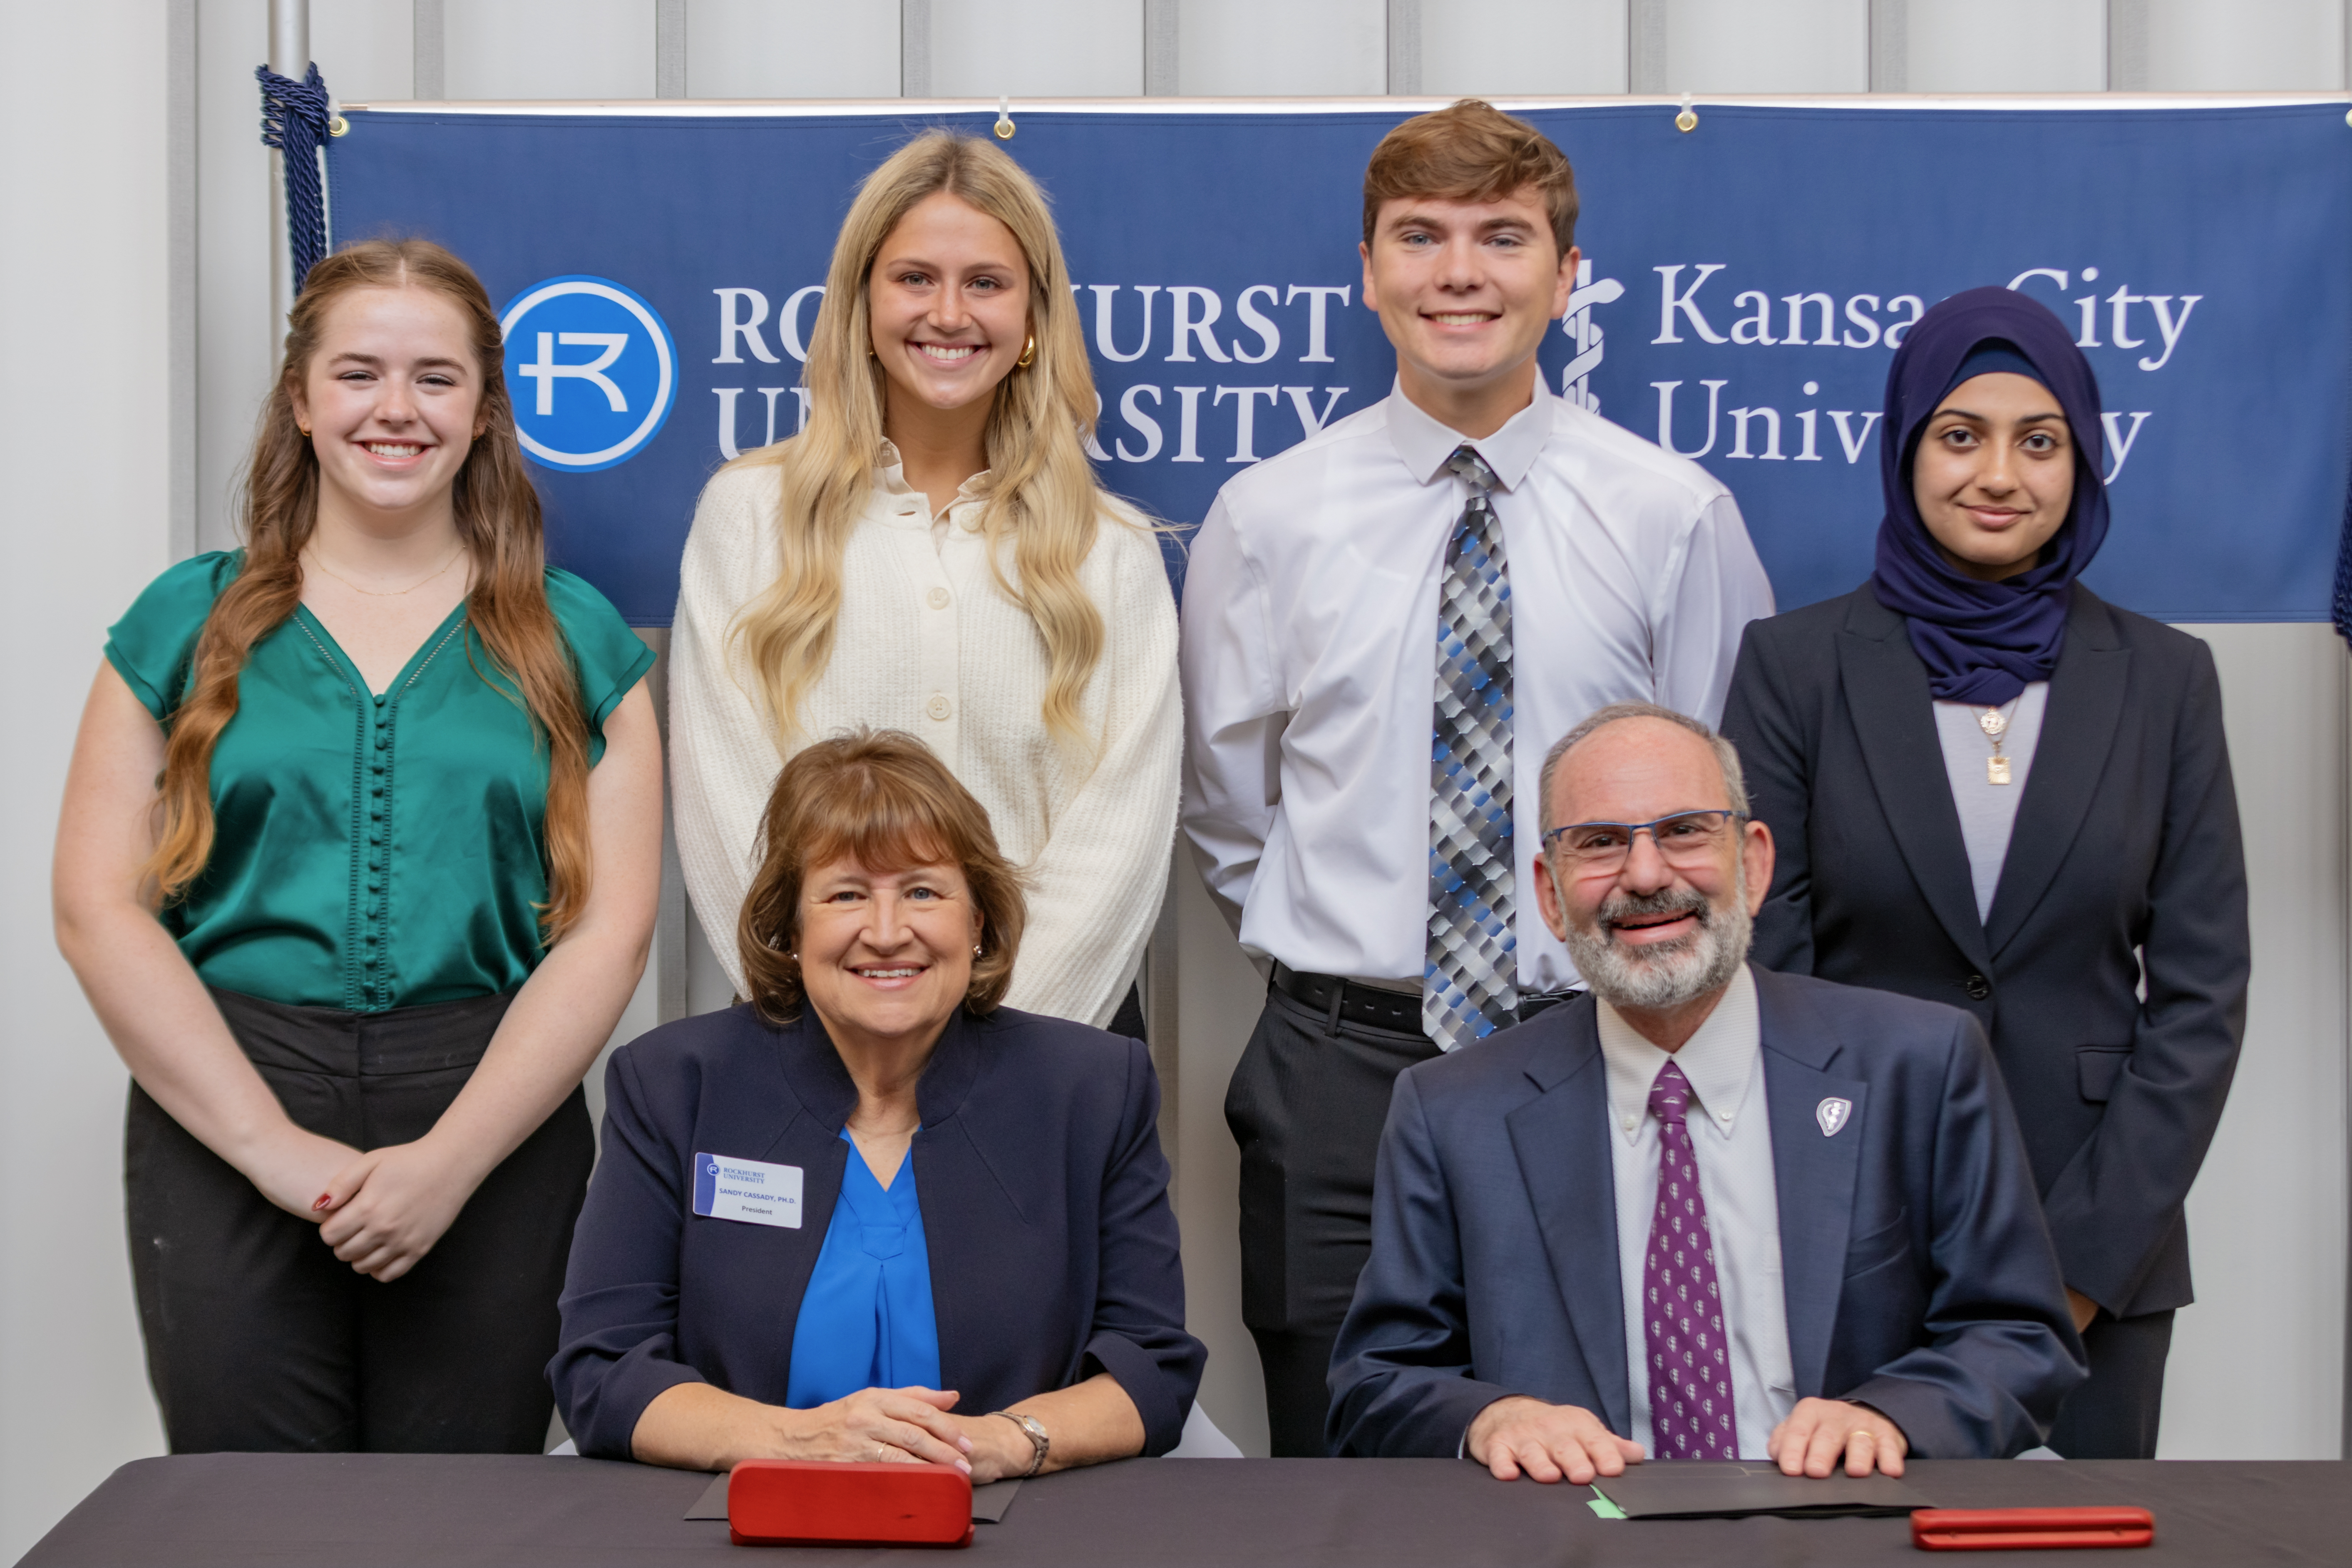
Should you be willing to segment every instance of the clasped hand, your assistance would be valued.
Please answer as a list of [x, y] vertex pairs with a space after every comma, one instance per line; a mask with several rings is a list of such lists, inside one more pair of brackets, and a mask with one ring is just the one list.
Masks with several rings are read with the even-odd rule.
[[323, 1241], [357, 1271], [385, 1283], [404, 1276], [439, 1241], [477, 1187], [483, 1174], [430, 1138], [362, 1152], [343, 1143], [288, 1124], [238, 1160], [238, 1168], [271, 1203], [320, 1226]]
[[[1589, 1484], [1597, 1477], [1613, 1477], [1645, 1458], [1642, 1446], [1616, 1436], [1595, 1415], [1580, 1407], [1551, 1405], [1526, 1396], [1513, 1396], [1487, 1405], [1470, 1424], [1465, 1451], [1498, 1479], [1510, 1481], [1523, 1473], [1535, 1481]], [[1876, 1411], [1843, 1400], [1801, 1399], [1768, 1438], [1767, 1452], [1785, 1475], [1828, 1478], [1843, 1459], [1847, 1475], [1860, 1479], [1876, 1468], [1894, 1478], [1901, 1476], [1908, 1443], [1898, 1426]]]
[[961, 1468], [978, 1484], [1027, 1473], [1034, 1458], [1032, 1444], [1013, 1423], [994, 1415], [970, 1417], [950, 1414], [961, 1396], [956, 1391], [909, 1386], [893, 1389], [870, 1388], [804, 1411], [776, 1410], [779, 1426], [770, 1457], [824, 1461], [929, 1463]]
[[470, 1196], [481, 1179], [435, 1145], [430, 1139], [381, 1147], [356, 1155], [337, 1173], [311, 1205], [311, 1216], [320, 1221], [321, 1239], [357, 1271], [385, 1283], [403, 1277], [439, 1241]]

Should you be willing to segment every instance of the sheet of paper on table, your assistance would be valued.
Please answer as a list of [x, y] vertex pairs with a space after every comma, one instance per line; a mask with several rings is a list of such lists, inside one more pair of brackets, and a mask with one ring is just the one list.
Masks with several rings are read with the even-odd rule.
[[1732, 1518], [1765, 1514], [1793, 1518], [1902, 1514], [1936, 1505], [1907, 1484], [1879, 1474], [1857, 1479], [1840, 1475], [1826, 1479], [1784, 1476], [1773, 1464], [1676, 1461], [1631, 1467], [1621, 1476], [1596, 1481], [1593, 1488], [1630, 1519]]
[[[971, 1516], [974, 1522], [1000, 1523], [1024, 1482], [1021, 1478], [977, 1486], [972, 1489]], [[714, 1477], [709, 1486], [684, 1516], [687, 1521], [724, 1521], [728, 1518], [727, 1501], [729, 1475], [720, 1474]]]

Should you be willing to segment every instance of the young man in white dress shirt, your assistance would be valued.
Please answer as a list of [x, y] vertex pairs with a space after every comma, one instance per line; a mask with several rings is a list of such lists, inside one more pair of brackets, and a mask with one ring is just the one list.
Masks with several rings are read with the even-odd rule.
[[1394, 1077], [1407, 1066], [1529, 1016], [1576, 984], [1571, 961], [1532, 909], [1533, 802], [1543, 742], [1607, 703], [1644, 700], [1716, 719], [1746, 622], [1773, 613], [1770, 590], [1728, 491], [1698, 467], [1549, 394], [1536, 353], [1567, 303], [1578, 269], [1574, 177], [1563, 154], [1531, 126], [1474, 100], [1403, 123], [1375, 150], [1365, 180], [1362, 291], [1398, 353], [1393, 394], [1229, 482], [1193, 542], [1184, 597], [1182, 665], [1188, 737], [1183, 822], [1209, 884], [1251, 954], [1270, 962], [1270, 993], [1228, 1094], [1227, 1117], [1241, 1148], [1244, 1315], [1265, 1367], [1274, 1454], [1322, 1454], [1329, 1353], [1367, 1252], [1374, 1159]]

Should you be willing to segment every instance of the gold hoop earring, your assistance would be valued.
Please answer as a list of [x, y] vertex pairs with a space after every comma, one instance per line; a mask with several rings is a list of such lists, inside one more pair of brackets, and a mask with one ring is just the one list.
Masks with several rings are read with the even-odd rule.
[[983, 956], [984, 952], [982, 944], [976, 944], [973, 949], [974, 957]]
[[1016, 361], [1016, 369], [1028, 369], [1034, 360], [1036, 350], [1036, 341], [1033, 333], [1028, 338], [1022, 354]]
[[298, 424], [298, 430], [303, 437], [308, 438], [312, 435], [310, 426]]

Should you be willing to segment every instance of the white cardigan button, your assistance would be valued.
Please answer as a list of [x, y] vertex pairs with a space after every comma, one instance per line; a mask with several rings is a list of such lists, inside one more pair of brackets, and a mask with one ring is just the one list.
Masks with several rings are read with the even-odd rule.
[[943, 695], [935, 694], [929, 701], [927, 710], [932, 720], [944, 721], [950, 716], [951, 706], [948, 699]]
[[928, 593], [928, 603], [935, 609], [945, 609], [951, 600], [949, 591], [945, 587], [934, 586]]

